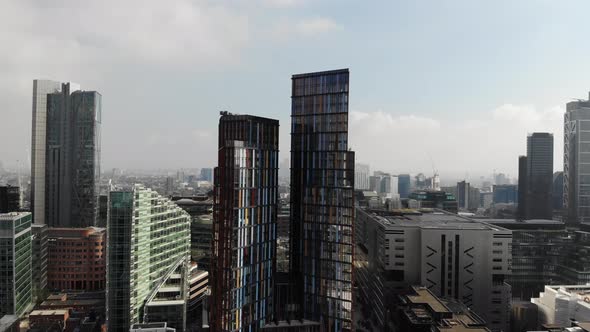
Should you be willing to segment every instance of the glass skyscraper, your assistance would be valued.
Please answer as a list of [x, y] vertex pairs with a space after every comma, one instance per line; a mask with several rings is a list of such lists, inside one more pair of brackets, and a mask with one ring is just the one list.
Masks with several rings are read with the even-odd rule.
[[45, 173], [45, 222], [51, 227], [82, 227], [95, 226], [97, 214], [99, 176], [100, 172], [100, 136], [101, 114], [101, 95], [93, 91], [71, 91], [72, 86], [68, 83], [62, 85], [61, 92], [47, 94], [47, 119]]
[[567, 103], [564, 119], [564, 187], [563, 196], [564, 208], [568, 216], [567, 220], [571, 223], [590, 222], [590, 100], [580, 100]]
[[[107, 326], [109, 331], [129, 331], [131, 324], [149, 322], [149, 313], [147, 308], [160, 293], [160, 288], [166, 286], [171, 278], [182, 280], [175, 283], [174, 289], [166, 288], [169, 294], [175, 294], [166, 302], [160, 302], [156, 317], [162, 317], [162, 311], [175, 314], [169, 320], [179, 320], [186, 323], [186, 296], [188, 292], [186, 288], [188, 263], [190, 254], [190, 216], [174, 203], [155, 192], [140, 185], [135, 185], [133, 190], [112, 192], [109, 196], [109, 205], [107, 229]], [[185, 327], [173, 324], [177, 331], [183, 331]], [[162, 307], [169, 306], [169, 311]]]
[[218, 166], [215, 170], [214, 234], [210, 281], [212, 286], [211, 331], [257, 331], [273, 320], [275, 307], [273, 292], [276, 267], [276, 254], [278, 199], [278, 143], [279, 121], [248, 115], [234, 115], [223, 112], [219, 124], [219, 139]]
[[35, 224], [45, 224], [45, 187], [46, 141], [47, 119], [47, 95], [51, 93], [55, 93], [60, 91], [61, 83], [59, 82], [47, 80], [33, 80], [33, 87], [32, 110], [32, 127], [31, 150], [31, 210], [32, 210]]
[[349, 73], [348, 69], [332, 71], [293, 75], [292, 80], [291, 174], [290, 284], [292, 288], [290, 297], [292, 318], [319, 322], [321, 331], [352, 331], [352, 285], [353, 275], [354, 163], [354, 153], [348, 149], [348, 123]]
[[553, 213], [552, 195], [553, 181], [553, 134], [549, 133], [537, 133], [530, 134], [527, 138], [527, 180], [528, 182], [526, 195], [527, 219], [552, 219]]
[[29, 212], [20, 213], [12, 212], [0, 215], [0, 317], [4, 315], [14, 315], [19, 317], [32, 308], [33, 297], [32, 274], [32, 236], [31, 232], [32, 216]]

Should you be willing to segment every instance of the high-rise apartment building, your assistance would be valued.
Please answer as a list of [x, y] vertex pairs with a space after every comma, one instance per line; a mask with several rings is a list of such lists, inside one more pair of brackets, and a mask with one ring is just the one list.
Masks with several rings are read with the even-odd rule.
[[355, 163], [355, 178], [356, 182], [355, 185], [355, 189], [360, 190], [369, 190], [370, 188], [369, 177], [370, 179], [370, 168], [368, 164]]
[[101, 95], [93, 91], [72, 91], [72, 86], [68, 83], [62, 85], [61, 92], [47, 94], [45, 189], [46, 210], [45, 221], [50, 227], [83, 227], [94, 226], [96, 222], [98, 206], [98, 190], [100, 170], [100, 136], [101, 114]]
[[215, 170], [215, 196], [213, 230], [214, 230], [211, 274], [212, 296], [210, 325], [213, 331], [257, 331], [273, 320], [275, 308], [273, 296], [276, 253], [278, 202], [278, 157], [279, 121], [248, 115], [234, 115], [223, 112], [219, 124], [219, 139], [218, 166]]
[[[153, 322], [151, 316], [161, 320], [163, 314], [169, 313], [171, 321], [186, 321], [186, 306], [188, 295], [187, 275], [189, 258], [190, 238], [190, 216], [168, 199], [149, 189], [137, 184], [129, 191], [110, 192], [107, 228], [107, 326], [109, 331], [128, 331], [132, 324]], [[158, 301], [164, 288], [170, 296], [169, 301], [162, 302]], [[182, 326], [171, 326], [178, 331], [184, 331], [184, 322]], [[170, 285], [171, 278], [175, 282]]]
[[532, 133], [527, 138], [527, 179], [528, 183], [527, 188], [527, 219], [552, 219], [553, 211], [552, 197], [553, 175], [553, 134], [547, 133]]
[[45, 206], [46, 202], [45, 193], [46, 157], [47, 113], [47, 95], [51, 93], [59, 92], [61, 88], [62, 83], [48, 80], [33, 80], [33, 87], [32, 110], [32, 128], [31, 151], [31, 209], [35, 224], [45, 224]]
[[32, 308], [33, 296], [32, 291], [32, 262], [31, 251], [32, 253], [31, 231], [32, 217], [30, 213], [26, 212], [21, 213], [11, 212], [12, 213], [0, 214], [0, 318], [4, 315], [13, 315], [20, 317]]
[[293, 75], [292, 80], [291, 174], [291, 195], [290, 268], [291, 303], [295, 313], [293, 318], [319, 322], [323, 331], [349, 331], [353, 329], [352, 309], [353, 305], [352, 286], [353, 274], [354, 192], [354, 153], [348, 149], [349, 70], [341, 70]]
[[590, 100], [580, 100], [567, 103], [564, 119], [564, 201], [564, 208], [568, 216], [567, 220], [571, 223], [590, 222]]
[[0, 213], [16, 212], [20, 211], [20, 187], [18, 187], [7, 185], [9, 186], [0, 186]]

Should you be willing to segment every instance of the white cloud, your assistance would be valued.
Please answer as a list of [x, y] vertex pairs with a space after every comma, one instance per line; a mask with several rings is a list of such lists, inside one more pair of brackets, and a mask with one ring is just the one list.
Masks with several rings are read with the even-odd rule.
[[315, 18], [306, 19], [299, 21], [296, 25], [296, 29], [300, 34], [310, 36], [330, 32], [341, 30], [344, 28], [336, 23], [333, 19], [325, 17], [317, 17]]
[[459, 122], [413, 115], [396, 115], [382, 111], [370, 112], [351, 112], [349, 141], [352, 149], [356, 151], [358, 160], [372, 163], [374, 168], [397, 172], [419, 172], [432, 173], [431, 157], [441, 175], [454, 176], [489, 174], [495, 169], [517, 177], [518, 155], [526, 154], [526, 138], [528, 133], [543, 131], [554, 133], [554, 169], [561, 169], [563, 148], [563, 109], [558, 107], [540, 110], [533, 106], [505, 104], [495, 109], [470, 118], [462, 119]]
[[304, 0], [262, 0], [262, 3], [266, 5], [271, 7], [282, 8], [287, 8], [299, 6], [305, 2]]

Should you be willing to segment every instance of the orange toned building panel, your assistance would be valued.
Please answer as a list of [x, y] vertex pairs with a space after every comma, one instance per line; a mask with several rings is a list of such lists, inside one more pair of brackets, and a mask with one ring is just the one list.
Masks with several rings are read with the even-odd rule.
[[106, 230], [103, 228], [90, 227], [86, 228], [50, 228], [48, 231], [48, 250], [47, 287], [51, 290], [72, 290], [95, 291], [104, 290], [106, 285]]

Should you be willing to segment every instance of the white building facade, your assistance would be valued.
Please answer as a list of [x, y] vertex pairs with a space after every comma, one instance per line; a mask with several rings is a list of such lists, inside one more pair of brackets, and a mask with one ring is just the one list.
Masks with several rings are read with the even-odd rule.
[[[457, 299], [483, 317], [492, 331], [506, 331], [509, 326], [511, 301], [511, 288], [504, 280], [511, 272], [511, 252], [512, 234], [510, 230], [480, 222], [465, 217], [443, 212], [417, 212], [404, 214], [373, 211], [357, 207], [356, 230], [357, 241], [367, 254], [367, 263], [372, 274], [383, 273], [381, 279], [391, 278], [395, 281], [425, 286], [438, 296]], [[375, 284], [370, 275], [365, 275], [368, 285]], [[363, 271], [359, 271], [359, 282], [363, 288]], [[381, 280], [377, 283], [387, 284], [388, 280]], [[371, 296], [378, 297], [374, 292]]]

